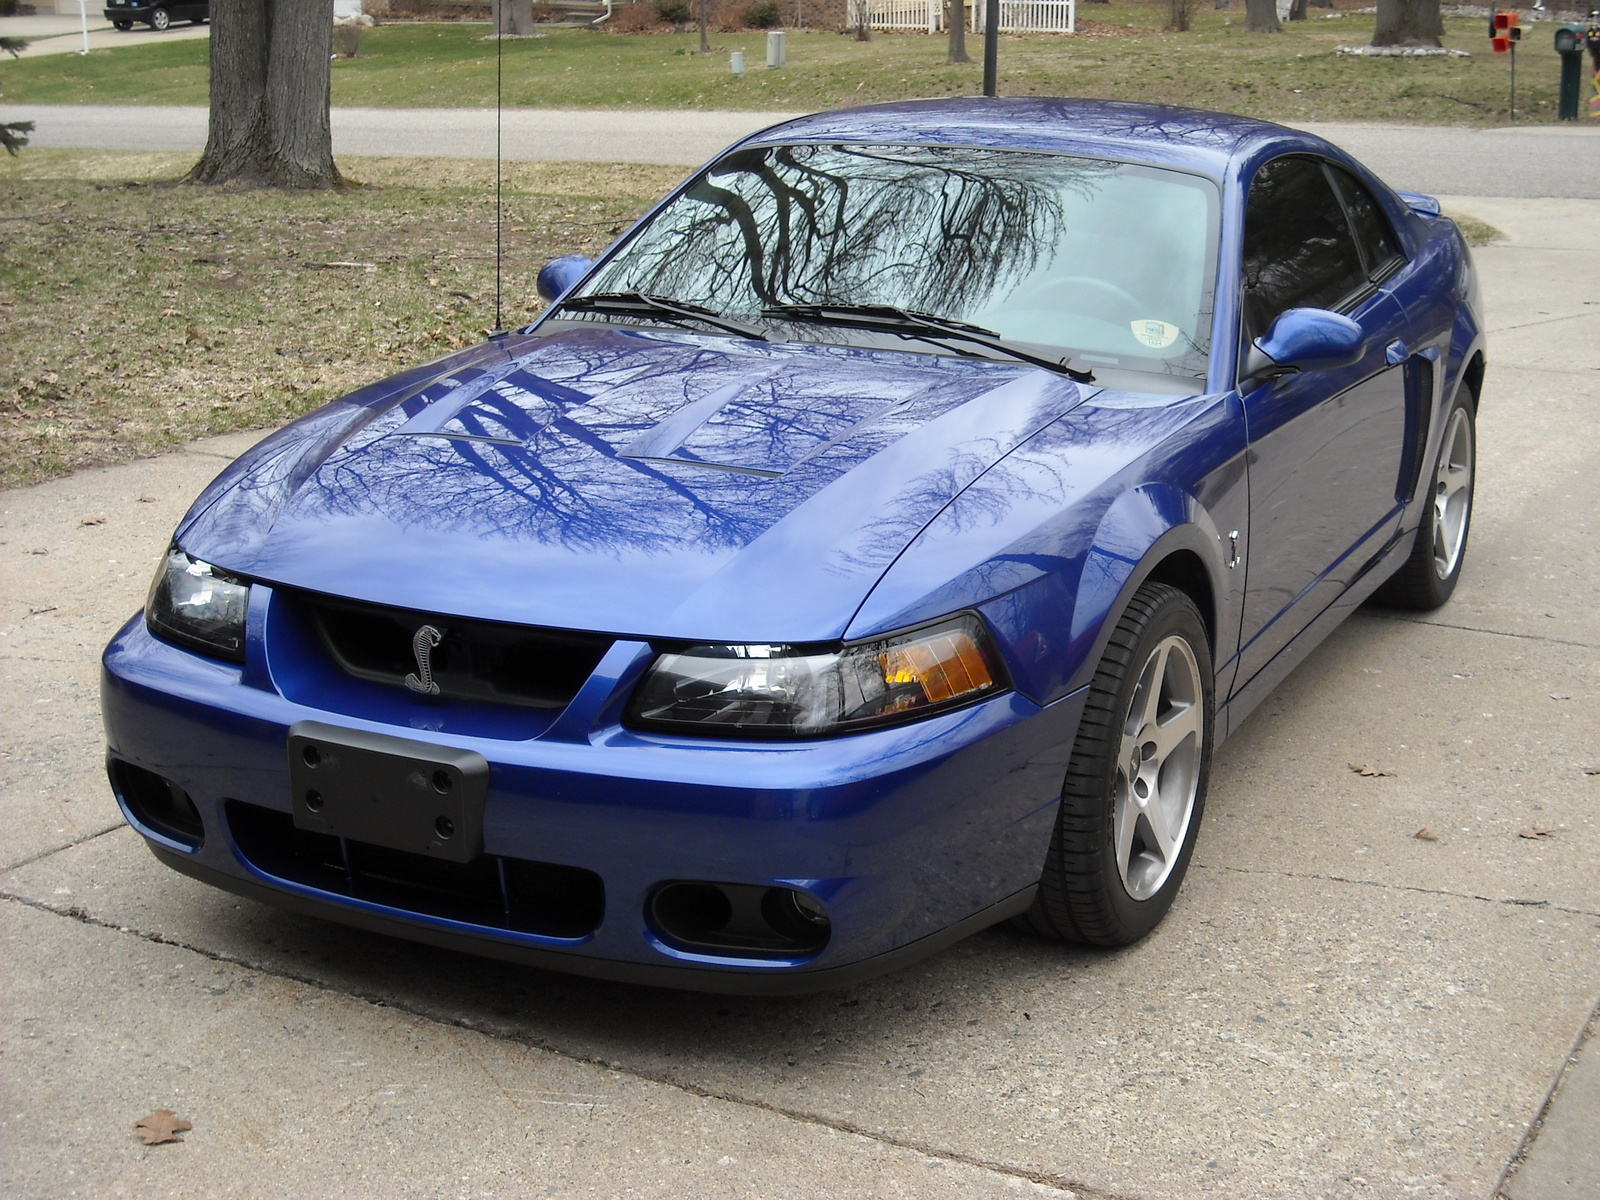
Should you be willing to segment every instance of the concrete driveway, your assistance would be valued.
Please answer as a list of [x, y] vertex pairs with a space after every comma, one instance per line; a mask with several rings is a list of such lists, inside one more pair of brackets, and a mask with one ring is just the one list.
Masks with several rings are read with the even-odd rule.
[[[1220, 752], [1194, 868], [1169, 919], [1148, 941], [1118, 953], [1084, 953], [996, 928], [905, 972], [839, 993], [789, 999], [726, 999], [597, 983], [471, 959], [299, 918], [204, 888], [160, 867], [119, 819], [101, 773], [95, 656], [109, 633], [138, 606], [153, 563], [188, 501], [249, 436], [0, 495], [0, 716], [5, 732], [1, 910], [0, 1190], [12, 1198], [116, 1195], [958, 1197], [1073, 1193], [1085, 1197], [1493, 1197], [1596, 1196], [1594, 1051], [1544, 1110], [1600, 994], [1600, 763], [1600, 615], [1594, 599], [1600, 528], [1600, 206], [1585, 202], [1452, 199], [1451, 205], [1506, 230], [1509, 241], [1478, 252], [1492, 334], [1471, 557], [1454, 601], [1426, 618], [1363, 610], [1318, 650]], [[158, 1107], [193, 1121], [184, 1145], [142, 1146], [131, 1125]], [[1530, 1142], [1528, 1166], [1505, 1180]], [[1393, 772], [1363, 778], [1351, 763]]]

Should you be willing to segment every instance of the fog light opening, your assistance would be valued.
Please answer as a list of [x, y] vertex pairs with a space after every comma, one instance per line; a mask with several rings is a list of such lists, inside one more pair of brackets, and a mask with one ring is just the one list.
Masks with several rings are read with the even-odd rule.
[[804, 892], [785, 887], [723, 883], [675, 882], [658, 887], [648, 906], [649, 921], [665, 942], [680, 949], [750, 957], [800, 957], [815, 954], [828, 943], [832, 924], [822, 903]]
[[203, 843], [205, 835], [204, 823], [191, 798], [180, 786], [156, 773], [113, 758], [109, 764], [109, 773], [115, 793], [137, 821], [154, 832], [191, 848], [197, 848]]

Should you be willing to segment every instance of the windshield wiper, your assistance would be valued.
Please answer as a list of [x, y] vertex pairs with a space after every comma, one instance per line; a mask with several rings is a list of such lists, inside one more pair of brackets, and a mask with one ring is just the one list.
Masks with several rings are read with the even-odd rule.
[[711, 309], [699, 305], [635, 291], [595, 293], [561, 300], [556, 307], [576, 312], [591, 312], [629, 316], [657, 316], [679, 324], [695, 321], [744, 337], [759, 340], [767, 340], [767, 334], [757, 327], [729, 319]]
[[1094, 381], [1093, 372], [1073, 369], [1066, 362], [1020, 349], [1006, 342], [997, 331], [891, 305], [871, 304], [786, 304], [763, 307], [762, 316], [838, 324], [899, 334], [925, 340], [944, 339], [969, 342], [1066, 376], [1076, 382], [1089, 383]]

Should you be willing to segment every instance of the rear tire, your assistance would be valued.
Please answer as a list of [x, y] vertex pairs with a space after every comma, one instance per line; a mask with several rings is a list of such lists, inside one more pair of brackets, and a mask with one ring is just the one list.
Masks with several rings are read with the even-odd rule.
[[1431, 493], [1413, 550], [1406, 562], [1374, 595], [1379, 603], [1408, 610], [1427, 611], [1439, 608], [1450, 598], [1458, 582], [1465, 557], [1474, 501], [1476, 436], [1473, 396], [1463, 387], [1445, 417], [1444, 433], [1429, 485]]
[[1214, 700], [1212, 661], [1203, 619], [1190, 597], [1166, 584], [1145, 584], [1135, 594], [1113, 632], [1093, 680], [1066, 775], [1058, 817], [1035, 902], [1021, 921], [1040, 935], [1113, 948], [1135, 942], [1153, 930], [1171, 906], [1189, 863], [1203, 810], [1211, 759]]

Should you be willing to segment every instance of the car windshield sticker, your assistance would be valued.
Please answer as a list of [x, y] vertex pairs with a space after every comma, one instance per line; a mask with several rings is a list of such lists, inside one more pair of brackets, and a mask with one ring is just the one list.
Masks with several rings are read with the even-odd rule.
[[1164, 349], [1172, 345], [1182, 334], [1178, 326], [1158, 320], [1133, 320], [1130, 324], [1134, 336], [1141, 344], [1153, 349]]

